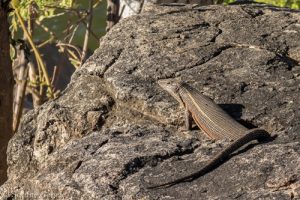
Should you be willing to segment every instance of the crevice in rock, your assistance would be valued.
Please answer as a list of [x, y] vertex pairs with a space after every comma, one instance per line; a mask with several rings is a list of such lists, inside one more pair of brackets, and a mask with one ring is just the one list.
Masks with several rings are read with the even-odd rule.
[[197, 30], [199, 32], [202, 30], [199, 28], [206, 28], [210, 27], [210, 24], [206, 22], [202, 22], [202, 23], [191, 25], [193, 26], [184, 27], [180, 28], [182, 27], [178, 27], [181, 29], [176, 30], [175, 33], [180, 33], [178, 34], [182, 33], [189, 32], [189, 33], [194, 30]]
[[282, 53], [278, 53], [267, 48], [262, 47], [254, 45], [248, 44], [233, 43], [229, 43], [228, 45], [233, 48], [249, 48], [253, 49], [264, 50], [272, 53], [276, 56], [275, 57], [267, 62], [267, 65], [271, 65], [276, 60], [280, 62], [280, 61], [284, 61], [289, 67], [288, 66], [288, 70], [290, 70], [295, 66], [299, 64], [296, 60], [293, 59], [286, 55], [288, 51], [288, 50]]
[[205, 59], [204, 57], [203, 59], [188, 67], [186, 67], [180, 70], [175, 71], [174, 74], [175, 72], [175, 77], [179, 76], [177, 75], [187, 70], [190, 70], [194, 68], [195, 67], [200, 66], [207, 63], [218, 56], [224, 51], [228, 49], [232, 48], [232, 45], [227, 45], [217, 48], [215, 52], [211, 54], [213, 55]]
[[[98, 144], [96, 149], [91, 152], [90, 154], [93, 155], [101, 148], [108, 143], [109, 139], [106, 140], [102, 142], [103, 143]], [[89, 147], [86, 148], [86, 149], [87, 150]]]
[[80, 162], [79, 160], [76, 166], [73, 171], [74, 174], [78, 168], [79, 169], [83, 162], [81, 159]]
[[249, 10], [249, 9], [245, 7], [241, 7], [242, 10], [246, 13], [253, 18], [257, 18], [256, 17], [264, 15], [264, 12], [263, 11], [259, 9], [260, 10]]
[[9, 200], [14, 200], [15, 198], [15, 194], [11, 194], [10, 196], [5, 199]]
[[297, 24], [297, 21], [295, 20], [291, 21], [289, 21], [291, 22], [287, 24], [282, 27], [282, 29], [283, 31], [287, 29], [285, 28], [287, 28], [293, 24]]
[[[222, 34], [223, 30], [222, 32], [222, 29], [218, 28], [218, 32], [217, 33], [210, 41], [210, 42], [215, 43], [218, 36]], [[217, 28], [219, 24], [217, 24], [216, 26]]]
[[[105, 74], [109, 68], [115, 64], [121, 55], [124, 50], [123, 48], [119, 48], [121, 49], [117, 49], [115, 53], [114, 52], [113, 57], [108, 64], [105, 65], [102, 73], [102, 76], [99, 77], [104, 77]], [[99, 76], [99, 75], [91, 73], [90, 74], [90, 75], [94, 75]]]

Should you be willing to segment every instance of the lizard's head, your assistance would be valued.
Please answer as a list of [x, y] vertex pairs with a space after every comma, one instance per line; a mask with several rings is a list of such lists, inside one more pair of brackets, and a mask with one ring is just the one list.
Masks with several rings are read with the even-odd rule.
[[178, 102], [182, 103], [182, 102], [179, 91], [180, 88], [183, 83], [184, 82], [178, 81], [177, 81], [173, 79], [174, 80], [159, 80], [158, 83], [161, 87], [174, 97]]

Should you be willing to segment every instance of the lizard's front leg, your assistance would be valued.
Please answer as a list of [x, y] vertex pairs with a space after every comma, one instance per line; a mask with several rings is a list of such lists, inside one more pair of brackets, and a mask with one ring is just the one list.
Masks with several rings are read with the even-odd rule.
[[185, 111], [185, 126], [186, 130], [191, 130], [192, 128], [192, 120], [193, 120], [191, 112], [186, 108]]

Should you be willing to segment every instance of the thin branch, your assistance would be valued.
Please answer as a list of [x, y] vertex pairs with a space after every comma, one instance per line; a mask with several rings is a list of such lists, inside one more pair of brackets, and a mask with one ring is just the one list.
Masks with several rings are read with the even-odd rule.
[[29, 93], [31, 93], [34, 98], [38, 100], [41, 100], [41, 96], [39, 94], [36, 90], [36, 89], [30, 86], [27, 86], [26, 89]]
[[[81, 15], [81, 14], [77, 12], [76, 14], [78, 18], [77, 22], [74, 23], [73, 21], [73, 25], [72, 25], [67, 29], [63, 32], [66, 33], [64, 32], [68, 32], [74, 27], [72, 26], [76, 26], [74, 25], [78, 26], [80, 22], [81, 23], [86, 27], [84, 28], [88, 29], [87, 24], [85, 21], [86, 19], [89, 15]], [[99, 38], [90, 28], [90, 33], [98, 42]], [[74, 33], [74, 30], [72, 33], [68, 33], [67, 37], [66, 35], [65, 37], [66, 39], [69, 35]]]
[[37, 83], [37, 77], [35, 67], [31, 60], [28, 64], [29, 72], [29, 76], [28, 74], [29, 80], [29, 84], [27, 84], [27, 89], [32, 87], [33, 88], [29, 90], [32, 96], [33, 102], [33, 107], [35, 108], [41, 105], [41, 98], [38, 94], [38, 92], [36, 92], [36, 88], [38, 84]]
[[60, 47], [61, 46], [66, 46], [74, 49], [80, 57], [82, 57], [80, 49], [74, 45], [66, 43], [58, 42], [60, 43], [58, 43], [55, 45]]
[[40, 48], [50, 43], [55, 39], [51, 37], [47, 40], [46, 40], [40, 44], [36, 46], [38, 47], [36, 48]]
[[71, 44], [77, 30], [78, 30], [79, 26], [79, 24], [77, 24], [73, 30], [68, 42], [70, 44]]
[[40, 21], [36, 20], [35, 23], [47, 33], [52, 37], [55, 38], [57, 38], [56, 34], [52, 31], [46, 26], [42, 23]]
[[93, 13], [93, 0], [90, 0], [89, 5], [88, 15], [88, 19], [86, 31], [84, 41], [82, 53], [81, 62], [81, 67], [82, 65], [85, 61], [87, 56], [88, 45], [89, 37], [91, 31], [90, 30], [92, 25]]
[[[91, 31], [90, 29], [90, 33], [98, 42], [99, 38], [92, 30]], [[84, 21], [81, 22], [85, 27], [87, 30], [88, 26], [86, 22]]]
[[[72, 22], [69, 22], [67, 29], [64, 30], [63, 33], [67, 33], [70, 34], [70, 30], [74, 27], [73, 26], [77, 25], [85, 20], [86, 20], [87, 15], [81, 15], [80, 13], [76, 13], [76, 15], [78, 18], [79, 19], [75, 22], [74, 23], [72, 19]], [[68, 36], [67, 34], [66, 38]]]
[[85, 12], [86, 10], [85, 9], [81, 9], [75, 8], [77, 9], [71, 8], [66, 8], [57, 6], [53, 6], [48, 5], [44, 6], [45, 8], [60, 9], [65, 11], [74, 12]]
[[53, 86], [57, 78], [58, 72], [58, 67], [56, 66], [54, 66], [54, 69], [51, 80], [51, 83]]
[[54, 98], [53, 94], [53, 90], [51, 84], [48, 74], [48, 73], [41, 57], [41, 55], [35, 45], [28, 31], [27, 30], [23, 20], [20, 14], [18, 9], [17, 8], [13, 8], [15, 9], [15, 12], [26, 37], [34, 52], [35, 56], [37, 60], [37, 62], [40, 66], [43, 73], [43, 77], [44, 77], [48, 87], [51, 99], [52, 98]]
[[16, 96], [15, 94], [14, 102], [14, 106], [13, 125], [13, 131], [16, 132], [18, 128], [19, 124], [22, 114], [23, 106], [23, 102], [25, 94], [27, 82], [28, 73], [28, 69], [27, 65], [28, 63], [28, 59], [27, 55], [29, 51], [26, 46], [24, 41], [23, 43], [19, 44], [18, 45], [18, 59], [20, 66], [18, 73], [17, 80], [21, 82], [21, 83], [17, 85]]

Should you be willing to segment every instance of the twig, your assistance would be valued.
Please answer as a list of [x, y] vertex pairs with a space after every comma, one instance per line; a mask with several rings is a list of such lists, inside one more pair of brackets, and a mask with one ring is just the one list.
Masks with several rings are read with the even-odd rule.
[[28, 58], [27, 54], [30, 52], [26, 46], [24, 40], [22, 44], [18, 44], [18, 58], [17, 58], [20, 64], [19, 72], [17, 78], [21, 83], [17, 85], [16, 96], [15, 94], [14, 102], [14, 106], [13, 125], [13, 131], [16, 132], [18, 128], [19, 124], [22, 114], [23, 102], [25, 94], [27, 82], [28, 72], [28, 68], [27, 66], [28, 62]]
[[73, 30], [68, 42], [70, 44], [71, 44], [76, 32], [79, 27], [79, 24], [77, 24]]
[[58, 74], [58, 70], [59, 71], [57, 66], [54, 66], [54, 68], [51, 80], [51, 85], [54, 85], [55, 82]]
[[57, 38], [55, 33], [48, 28], [48, 27], [41, 23], [40, 24], [40, 20], [39, 22], [37, 19], [36, 24], [46, 32], [50, 34], [49, 35], [54, 37]]
[[73, 50], [77, 50], [76, 51], [78, 55], [78, 56], [82, 57], [81, 54], [81, 52], [79, 48], [74, 45], [66, 43], [58, 42], [60, 43], [58, 43], [55, 45], [60, 47], [61, 46], [65, 46], [75, 49]]
[[[87, 19], [85, 18], [89, 16], [88, 14], [83, 16], [78, 12], [76, 14], [79, 19], [75, 24], [77, 24], [82, 23], [85, 27], [87, 30], [88, 26], [87, 28], [87, 23], [83, 20]], [[99, 38], [90, 28], [90, 33], [98, 42]]]
[[[99, 38], [90, 28], [90, 33], [98, 42]], [[80, 22], [84, 25], [87, 30], [87, 26], [88, 27], [86, 22], [84, 21]]]
[[39, 106], [40, 104], [41, 106], [41, 98], [36, 90], [37, 82], [36, 84], [37, 80], [37, 77], [35, 68], [33, 63], [31, 62], [33, 61], [29, 61], [28, 65], [29, 71], [29, 81], [30, 81], [28, 85], [27, 83], [27, 89], [32, 87], [29, 85], [33, 85], [30, 83], [34, 83], [33, 86], [33, 88], [29, 90], [32, 96], [33, 102], [33, 107], [35, 108]]
[[47, 8], [60, 9], [65, 11], [74, 12], [85, 12], [85, 9], [81, 9], [75, 8], [77, 9], [71, 8], [66, 8], [57, 6], [53, 6], [47, 5], [43, 7]]
[[[125, 6], [129, 8], [134, 14], [138, 14], [142, 11], [142, 7], [144, 3], [144, 0], [140, 2], [142, 3], [140, 5], [138, 11], [134, 11], [136, 10], [130, 5], [132, 1], [128, 1], [124, 0], [124, 2], [122, 3], [126, 4], [122, 7], [126, 7]], [[121, 14], [118, 16], [123, 16]]]
[[41, 23], [39, 22], [41, 21], [36, 21], [36, 24], [41, 28], [47, 33], [50, 35], [50, 38], [44, 42], [38, 45], [38, 48], [40, 48], [45, 45], [49, 43], [55, 39], [57, 38], [55, 33], [51, 31], [48, 27]]
[[35, 56], [37, 60], [38, 66], [39, 64], [43, 73], [43, 77], [44, 77], [48, 87], [49, 93], [51, 98], [54, 98], [53, 93], [53, 91], [48, 74], [48, 73], [42, 59], [40, 54], [33, 41], [25, 26], [24, 22], [19, 12], [18, 8], [15, 8], [14, 6], [15, 12], [22, 28], [26, 37], [34, 52]]
[[78, 18], [79, 19], [75, 22], [72, 21], [72, 22], [67, 21], [69, 22], [67, 26], [68, 26], [63, 32], [63, 33], [67, 33], [68, 34], [64, 37], [66, 38], [70, 33], [71, 35], [70, 31], [73, 27], [73, 26], [77, 25], [86, 19], [87, 15], [81, 15], [78, 13], [76, 13], [76, 14]]
[[89, 36], [91, 31], [90, 31], [92, 23], [93, 13], [93, 0], [90, 0], [89, 5], [88, 15], [88, 19], [85, 35], [83, 47], [82, 53], [81, 62], [80, 66], [82, 66], [82, 65], [85, 61], [87, 56], [87, 52], [88, 46]]
[[38, 100], [41, 100], [41, 96], [39, 94], [36, 90], [36, 89], [30, 86], [28, 86], [27, 85], [26, 90], [28, 90], [29, 94], [30, 92], [34, 98]]
[[37, 45], [37, 48], [40, 48], [52, 42], [54, 39], [55, 38], [51, 37], [50, 38], [41, 43], [42, 44]]

